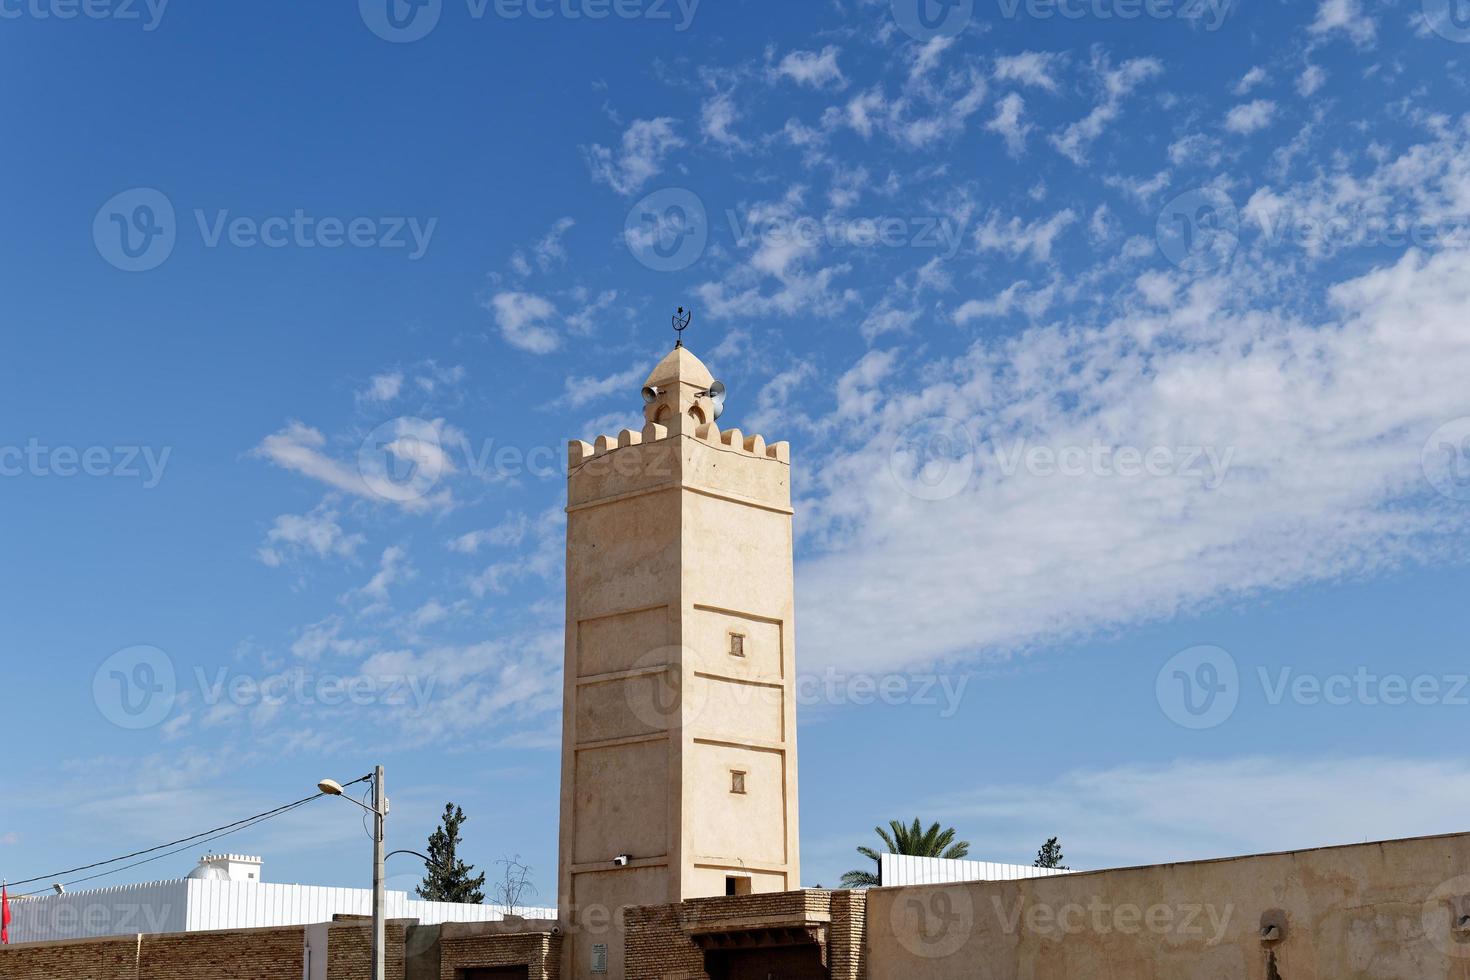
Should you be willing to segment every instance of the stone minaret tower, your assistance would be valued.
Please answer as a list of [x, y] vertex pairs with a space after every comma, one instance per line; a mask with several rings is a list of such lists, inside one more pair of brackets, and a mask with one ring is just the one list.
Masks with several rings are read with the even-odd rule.
[[716, 427], [709, 369], [687, 350], [678, 346], [649, 374], [643, 430], [570, 443], [567, 521], [567, 598], [559, 885], [566, 980], [624, 976], [620, 908], [711, 896], [782, 891], [799, 888], [795, 725], [792, 520], [788, 445]]

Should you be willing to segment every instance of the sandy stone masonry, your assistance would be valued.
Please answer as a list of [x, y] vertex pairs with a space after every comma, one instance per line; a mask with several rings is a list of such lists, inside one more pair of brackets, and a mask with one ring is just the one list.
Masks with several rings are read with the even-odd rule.
[[[694, 437], [710, 444], [752, 456], [770, 459], [785, 464], [790, 464], [790, 445], [784, 441], [767, 445], [763, 436], [756, 434], [745, 436], [739, 428], [721, 431], [715, 422], [699, 424], [693, 433]], [[573, 439], [569, 445], [569, 465], [573, 468], [618, 449], [666, 439], [670, 435], [668, 427], [657, 423], [647, 423], [640, 432], [625, 428], [617, 436], [605, 435], [598, 436], [593, 443]]]
[[677, 346], [652, 370], [643, 389], [644, 428], [568, 443], [567, 596], [559, 901], [565, 934], [563, 977], [616, 980], [626, 975], [623, 909], [699, 898], [781, 893], [800, 888], [797, 789], [793, 558], [789, 444], [718, 426], [714, 377], [693, 353]]

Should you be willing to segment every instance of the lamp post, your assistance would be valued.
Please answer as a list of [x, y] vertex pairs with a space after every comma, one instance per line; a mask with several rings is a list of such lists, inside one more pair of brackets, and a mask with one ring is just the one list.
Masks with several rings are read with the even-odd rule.
[[371, 809], [350, 797], [344, 796], [342, 785], [330, 778], [318, 782], [318, 788], [323, 794], [341, 797], [361, 807], [373, 815], [373, 894], [372, 980], [385, 980], [385, 820], [390, 808], [385, 791], [383, 767], [379, 764], [368, 778], [372, 781], [373, 803]]

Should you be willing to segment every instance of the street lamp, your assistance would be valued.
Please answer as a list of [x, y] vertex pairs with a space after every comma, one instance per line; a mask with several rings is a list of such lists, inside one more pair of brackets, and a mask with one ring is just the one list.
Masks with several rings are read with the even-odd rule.
[[373, 899], [372, 980], [385, 980], [385, 854], [385, 818], [390, 810], [384, 787], [384, 768], [379, 764], [370, 776], [362, 777], [372, 781], [373, 806], [369, 807], [344, 794], [343, 786], [335, 780], [323, 779], [316, 786], [322, 794], [341, 797], [357, 805], [374, 816], [373, 843]]

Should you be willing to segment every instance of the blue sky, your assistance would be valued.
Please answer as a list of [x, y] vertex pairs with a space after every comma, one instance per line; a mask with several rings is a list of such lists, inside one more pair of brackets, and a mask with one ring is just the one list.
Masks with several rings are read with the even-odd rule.
[[[520, 853], [549, 904], [556, 862], [565, 439], [613, 432], [639, 417], [638, 384], [668, 346], [674, 306], [694, 308], [688, 343], [731, 388], [726, 424], [791, 442], [797, 498], [803, 880], [833, 885], [877, 823], [917, 814], [954, 824], [985, 860], [1026, 862], [1054, 834], [1076, 867], [1104, 867], [1465, 829], [1470, 483], [1470, 128], [1465, 20], [1438, 0], [1201, 4], [983, 0], [925, 7], [889, 0], [401, 4], [136, 4], [3, 0], [0, 41], [13, 96], [3, 101], [3, 344], [0, 435], [6, 756], [0, 777], [0, 876], [26, 879], [191, 833], [306, 795], [317, 779], [388, 766], [394, 846], [420, 846], [447, 798], [468, 811], [466, 857], [484, 867]], [[352, 810], [324, 801], [220, 844], [265, 855], [267, 880], [365, 885], [368, 847]], [[106, 882], [175, 877], [192, 851]]]

